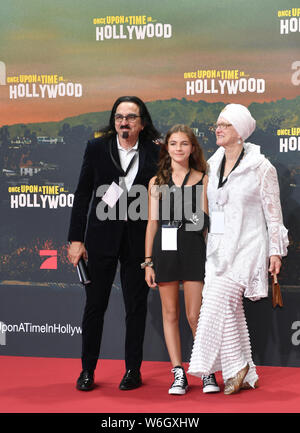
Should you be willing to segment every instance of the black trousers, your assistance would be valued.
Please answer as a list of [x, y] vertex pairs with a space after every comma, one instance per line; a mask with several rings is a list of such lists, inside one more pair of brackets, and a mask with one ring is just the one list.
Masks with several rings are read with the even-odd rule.
[[127, 228], [125, 225], [119, 255], [114, 257], [99, 254], [95, 256], [89, 257], [88, 266], [92, 282], [86, 286], [86, 302], [82, 324], [82, 369], [95, 370], [100, 351], [104, 320], [104, 316], [107, 308], [112, 285], [115, 277], [118, 263], [120, 260], [120, 276], [126, 316], [125, 317], [126, 326], [125, 347], [125, 361], [126, 369], [139, 369], [141, 365], [143, 356], [143, 343], [145, 331], [147, 308], [147, 299], [149, 288], [145, 281], [145, 272], [141, 269], [140, 264], [145, 258], [134, 256], [134, 245], [129, 245]]

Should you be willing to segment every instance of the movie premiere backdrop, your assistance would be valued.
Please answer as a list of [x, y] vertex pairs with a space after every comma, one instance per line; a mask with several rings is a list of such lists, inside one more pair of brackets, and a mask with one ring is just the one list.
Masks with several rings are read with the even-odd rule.
[[[81, 320], [84, 306], [85, 294], [75, 269], [67, 260], [67, 235], [74, 195], [86, 141], [95, 135], [100, 127], [106, 125], [113, 102], [121, 95], [137, 95], [145, 101], [157, 128], [163, 135], [174, 123], [184, 123], [192, 127], [208, 158], [216, 151], [215, 137], [210, 127], [214, 124], [221, 109], [229, 102], [247, 105], [257, 121], [257, 129], [248, 140], [261, 146], [261, 150], [277, 169], [280, 185], [284, 222], [289, 231], [290, 244], [279, 279], [285, 307], [273, 309], [270, 297], [257, 302], [244, 301], [253, 347], [254, 360], [259, 365], [300, 366], [300, 50], [300, 9], [298, 0], [127, 0], [54, 0], [50, 2], [33, 0], [11, 0], [0, 4], [0, 87], [1, 109], [0, 124], [1, 206], [0, 245], [1, 250], [0, 271], [0, 355], [63, 357], [81, 357]], [[124, 351], [124, 310], [118, 272], [106, 316], [101, 357], [122, 360]], [[159, 293], [155, 288], [149, 293], [147, 326], [144, 349], [145, 360], [168, 360], [163, 334]], [[193, 339], [184, 314], [183, 294], [181, 290], [183, 357], [188, 362]]]

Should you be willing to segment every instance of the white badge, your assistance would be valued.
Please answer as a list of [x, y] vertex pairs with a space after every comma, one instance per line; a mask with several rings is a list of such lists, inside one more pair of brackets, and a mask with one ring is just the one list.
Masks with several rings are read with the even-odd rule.
[[220, 211], [214, 211], [211, 213], [210, 220], [210, 233], [217, 234], [223, 234], [224, 232], [224, 212]]
[[120, 197], [123, 192], [123, 189], [118, 185], [114, 182], [112, 182], [112, 183], [109, 187], [106, 192], [103, 196], [102, 199], [107, 205], [111, 207], [111, 208], [115, 206], [116, 202], [118, 201]]
[[162, 243], [161, 248], [162, 246], [162, 250], [169, 250], [176, 251], [177, 249], [177, 230], [179, 229], [172, 227], [162, 227], [162, 238], [161, 236]]

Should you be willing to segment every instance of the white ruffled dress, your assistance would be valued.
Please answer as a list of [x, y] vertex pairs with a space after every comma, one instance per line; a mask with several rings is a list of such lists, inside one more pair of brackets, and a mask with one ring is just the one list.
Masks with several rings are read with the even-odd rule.
[[283, 224], [277, 175], [276, 170], [266, 157], [260, 153], [260, 147], [251, 143], [244, 143], [244, 156], [237, 168], [231, 173], [223, 187], [218, 189], [220, 167], [225, 148], [219, 148], [209, 160], [209, 176], [208, 189], [209, 215], [214, 211], [223, 211], [225, 222], [224, 234], [208, 234], [205, 283], [203, 291], [203, 301], [189, 367], [188, 373], [200, 377], [222, 370], [224, 381], [232, 377], [248, 363], [251, 367], [244, 381], [253, 386], [258, 378], [252, 358], [250, 341], [242, 302], [243, 296], [255, 301], [268, 296], [268, 264], [270, 255], [286, 256], [289, 242], [286, 229]]

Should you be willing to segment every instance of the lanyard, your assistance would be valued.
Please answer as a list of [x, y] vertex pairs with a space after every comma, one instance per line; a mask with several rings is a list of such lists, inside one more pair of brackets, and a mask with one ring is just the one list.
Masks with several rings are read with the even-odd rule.
[[191, 170], [189, 170], [185, 177], [181, 186], [181, 188], [184, 187], [188, 180], [190, 175]]
[[239, 164], [244, 154], [244, 148], [243, 148], [234, 166], [230, 172], [227, 176], [225, 180], [223, 180], [224, 173], [225, 167], [225, 163], [226, 159], [225, 154], [224, 154], [221, 165], [220, 172], [218, 187], [219, 188], [223, 186], [227, 181], [228, 177], [231, 173], [233, 171], [234, 171]]
[[137, 157], [138, 153], [139, 150], [137, 150], [135, 154], [130, 161], [129, 166], [128, 164], [127, 168], [125, 172], [119, 164], [118, 164], [113, 155], [112, 148], [112, 141], [111, 139], [109, 149], [111, 158], [116, 168], [121, 172], [123, 177], [126, 177], [130, 170], [134, 162]]
[[[182, 226], [182, 222], [184, 214], [184, 198], [182, 195], [182, 208], [181, 221], [177, 220], [174, 220], [169, 222], [169, 227], [170, 225], [174, 226], [178, 226], [176, 227], [179, 228]], [[191, 171], [191, 169], [190, 168], [184, 179], [181, 186], [178, 188], [181, 188], [182, 192], [183, 195], [184, 193], [184, 187], [186, 184], [189, 178]], [[170, 198], [170, 209], [173, 209], [174, 214], [175, 213], [174, 202], [174, 198], [173, 193]], [[171, 181], [168, 186], [176, 186], [173, 181], [172, 177], [171, 176]]]
[[[191, 170], [190, 168], [184, 179], [180, 188], [183, 188], [187, 182], [189, 178]], [[171, 179], [171, 184], [175, 185], [172, 178]]]

